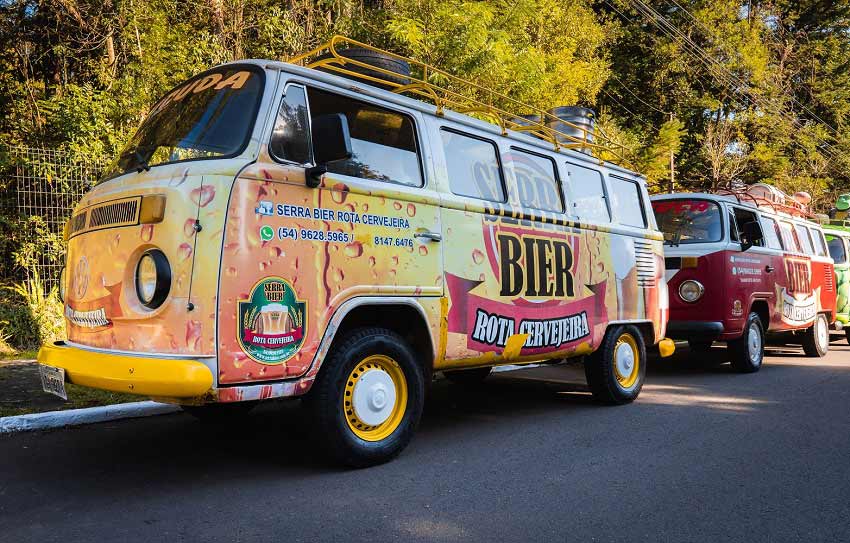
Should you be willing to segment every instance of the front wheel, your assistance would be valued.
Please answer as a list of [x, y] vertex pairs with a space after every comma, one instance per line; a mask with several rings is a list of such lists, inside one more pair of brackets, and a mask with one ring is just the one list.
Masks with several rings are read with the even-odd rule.
[[423, 371], [412, 349], [404, 339], [393, 331], [382, 328], [359, 328], [340, 338], [324, 363], [306, 401], [314, 423], [314, 434], [320, 448], [334, 460], [352, 467], [365, 467], [386, 462], [398, 455], [410, 441], [423, 412], [425, 389]]
[[829, 325], [825, 314], [818, 314], [812, 326], [804, 331], [802, 343], [803, 349], [806, 355], [810, 357], [822, 357], [827, 354], [829, 346]]
[[608, 329], [600, 347], [588, 357], [585, 363], [585, 374], [594, 399], [609, 404], [623, 404], [631, 402], [639, 395], [644, 380], [646, 368], [646, 349], [642, 335], [636, 327], [628, 325], [626, 326], [614, 326]]
[[728, 344], [732, 367], [737, 371], [741, 373], [753, 373], [758, 372], [762, 365], [764, 356], [764, 332], [761, 319], [757, 313], [753, 312], [749, 314], [742, 336], [738, 339], [729, 341]]

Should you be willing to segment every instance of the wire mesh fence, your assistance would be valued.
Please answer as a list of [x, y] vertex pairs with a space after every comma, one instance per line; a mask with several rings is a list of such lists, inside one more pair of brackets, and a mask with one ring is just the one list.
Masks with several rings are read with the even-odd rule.
[[104, 162], [80, 160], [70, 153], [61, 150], [20, 146], [5, 148], [7, 163], [2, 174], [5, 178], [3, 183], [7, 188], [4, 205], [7, 217], [12, 217], [19, 240], [15, 249], [15, 266], [4, 266], [5, 279], [20, 278], [22, 274], [27, 280], [37, 273], [48, 290], [57, 284], [64, 258], [63, 228], [74, 207], [97, 180], [104, 166]]

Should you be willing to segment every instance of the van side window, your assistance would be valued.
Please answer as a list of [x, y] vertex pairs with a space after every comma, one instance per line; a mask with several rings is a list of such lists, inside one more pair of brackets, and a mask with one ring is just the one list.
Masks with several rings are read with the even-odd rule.
[[301, 85], [287, 85], [279, 109], [269, 144], [269, 153], [278, 160], [294, 162], [300, 164], [308, 164], [312, 162], [310, 142], [310, 130], [306, 91]]
[[[411, 117], [394, 111], [343, 96], [315, 89], [309, 87], [308, 94], [311, 118], [334, 113], [344, 113], [348, 122], [353, 154], [350, 159], [334, 162], [328, 165], [328, 172], [361, 178], [391, 182], [409, 186], [421, 187], [423, 182], [415, 125]], [[320, 141], [313, 145], [321, 145]]]
[[823, 233], [819, 230], [815, 228], [809, 228], [812, 237], [814, 241], [815, 251], [818, 256], [824, 257], [828, 256], [827, 250], [823, 236]]
[[796, 252], [802, 252], [796, 235], [791, 224], [785, 221], [780, 221], [781, 239], [782, 239], [784, 248], [789, 251]]
[[740, 240], [739, 236], [738, 229], [733, 212], [730, 210], [728, 213], [729, 227], [730, 237], [730, 241], [735, 242], [739, 242]]
[[777, 224], [775, 220], [769, 217], [763, 216], [761, 217], [762, 229], [765, 239], [766, 247], [773, 249], [781, 250], [783, 248]]
[[847, 262], [847, 252], [843, 238], [827, 234], [826, 238], [828, 246], [829, 254], [836, 264], [843, 264]]
[[626, 179], [614, 176], [609, 176], [609, 184], [611, 191], [611, 201], [614, 212], [614, 217], [618, 223], [628, 226], [643, 228], [646, 226], [642, 203], [643, 201], [639, 186], [636, 182]]
[[799, 241], [804, 253], [808, 255], [815, 255], [814, 249], [813, 242], [810, 234], [807, 228], [799, 224], [793, 224]]
[[[754, 228], [761, 232], [763, 230], [758, 219], [758, 215], [754, 212], [735, 207], [734, 208], [735, 221], [738, 227], [739, 237], [740, 239], [740, 234], [746, 231], [748, 224], [755, 224]], [[752, 245], [761, 247], [765, 246], [765, 241], [763, 231], [759, 239], [749, 240], [752, 244]]]
[[571, 214], [581, 220], [589, 220], [595, 222], [607, 222], [611, 219], [604, 187], [602, 175], [599, 171], [568, 163], [566, 165], [569, 177], [566, 184], [567, 194], [567, 200], [572, 203]]
[[509, 163], [515, 177], [519, 194], [519, 199], [523, 206], [539, 210], [560, 212], [564, 211], [563, 201], [561, 196], [560, 185], [554, 160], [548, 157], [516, 148], [512, 148]]
[[458, 195], [497, 202], [506, 202], [497, 146], [492, 142], [481, 138], [459, 133], [448, 129], [442, 128], [441, 135], [451, 191]]

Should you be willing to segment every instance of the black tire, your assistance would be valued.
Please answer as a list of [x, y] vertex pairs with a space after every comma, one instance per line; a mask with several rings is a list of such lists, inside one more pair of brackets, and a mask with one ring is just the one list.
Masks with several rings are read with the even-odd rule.
[[[624, 326], [613, 326], [608, 329], [602, 343], [596, 351], [587, 357], [585, 364], [585, 373], [589, 387], [595, 399], [608, 404], [623, 404], [630, 403], [638, 397], [644, 381], [646, 369], [646, 349], [642, 334], [635, 326], [626, 325]], [[633, 360], [630, 364], [628, 358], [620, 362], [630, 368], [630, 373], [624, 378], [617, 368], [619, 356], [627, 356], [624, 351], [618, 355], [619, 347], [624, 343], [629, 347]]]
[[444, 372], [445, 377], [450, 381], [458, 385], [471, 386], [481, 384], [491, 373], [491, 367], [486, 367], [482, 368], [477, 368], [461, 370], [445, 371]]
[[846, 327], [848, 328], [845, 328], [845, 336], [847, 340], [848, 344], [850, 344], [850, 327]]
[[[410, 84], [411, 66], [405, 61], [367, 49], [358, 47], [345, 48], [338, 51], [340, 56], [398, 74], [399, 78], [361, 66], [349, 63], [341, 67], [346, 70], [367, 76], [403, 85]], [[331, 68], [319, 67], [318, 70], [332, 73], [384, 89], [392, 90], [396, 87], [362, 79], [338, 72]], [[331, 58], [330, 53], [316, 58], [320, 60]]]
[[757, 313], [750, 312], [741, 337], [728, 342], [728, 349], [732, 366], [738, 373], [754, 373], [759, 371], [763, 363], [765, 339], [764, 328], [761, 320]]
[[257, 402], [250, 401], [246, 402], [223, 403], [192, 406], [187, 405], [181, 406], [182, 410], [198, 420], [204, 424], [231, 424], [239, 421], [249, 413], [255, 406]]
[[805, 330], [802, 337], [802, 346], [806, 355], [810, 357], [822, 357], [827, 354], [829, 347], [829, 324], [825, 314], [822, 313], [817, 315], [811, 327]]
[[702, 354], [710, 351], [713, 343], [712, 341], [708, 341], [702, 340], [698, 341], [694, 340], [689, 340], [688, 342], [690, 350], [693, 352]]
[[[325, 361], [310, 392], [305, 401], [313, 422], [314, 438], [321, 449], [331, 460], [352, 467], [360, 468], [384, 463], [394, 458], [408, 445], [420, 420], [424, 406], [425, 388], [423, 369], [410, 345], [400, 336], [391, 330], [380, 328], [359, 328], [346, 333], [335, 340], [335, 344]], [[388, 435], [377, 440], [367, 440], [357, 435], [354, 428], [358, 415], [354, 412], [352, 392], [356, 393], [356, 388], [351, 389], [352, 381], [361, 378], [370, 369], [381, 369], [369, 367], [364, 370], [372, 359], [389, 359], [399, 379], [403, 378], [407, 388], [407, 399], [397, 424]], [[394, 411], [389, 417], [393, 419], [396, 415]], [[358, 431], [364, 431], [370, 428], [362, 428]]]

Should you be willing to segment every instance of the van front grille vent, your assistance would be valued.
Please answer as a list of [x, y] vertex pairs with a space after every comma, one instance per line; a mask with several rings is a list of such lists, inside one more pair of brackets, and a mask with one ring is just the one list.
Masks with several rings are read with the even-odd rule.
[[70, 223], [70, 234], [72, 235], [77, 233], [85, 229], [87, 223], [88, 211], [84, 211], [76, 215], [71, 218]]
[[132, 225], [136, 224], [138, 220], [138, 216], [139, 198], [132, 199], [108, 203], [93, 207], [90, 213], [89, 229], [98, 229], [108, 227], [112, 227]]

